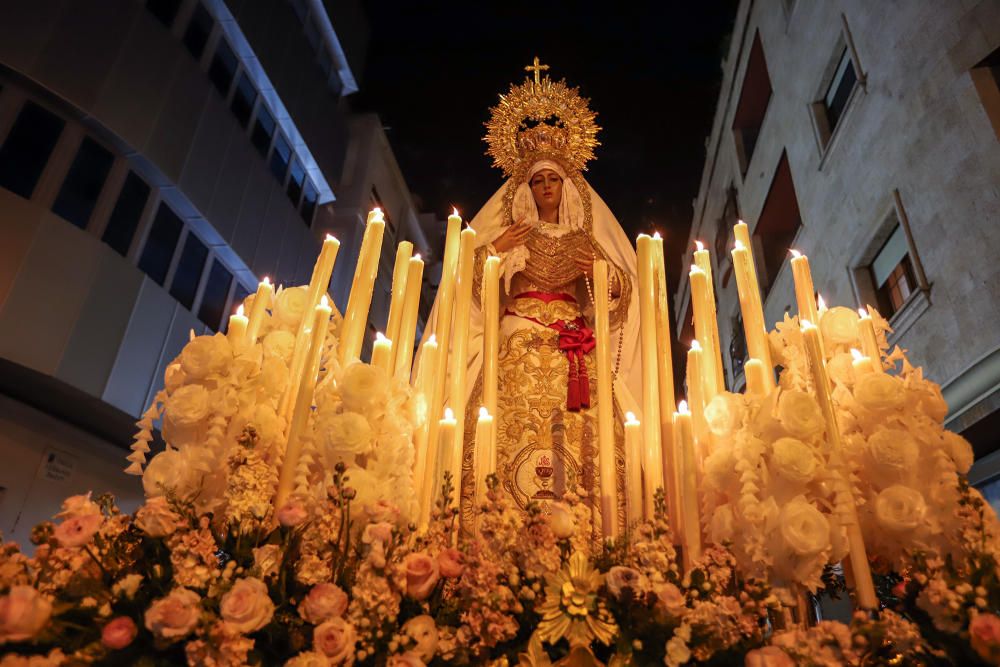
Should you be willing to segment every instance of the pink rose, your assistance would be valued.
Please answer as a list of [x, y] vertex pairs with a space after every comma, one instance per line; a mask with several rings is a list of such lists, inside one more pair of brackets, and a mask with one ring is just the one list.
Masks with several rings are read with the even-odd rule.
[[398, 524], [400, 519], [401, 511], [397, 505], [384, 499], [381, 499], [365, 508], [372, 522], [378, 523], [385, 522], [392, 524]]
[[633, 598], [641, 598], [648, 588], [649, 584], [647, 578], [636, 570], [622, 566], [613, 566], [606, 575], [605, 580], [606, 585], [610, 593], [616, 598], [620, 598], [626, 588], [632, 590], [631, 594]]
[[437, 560], [430, 557], [424, 552], [408, 554], [403, 563], [406, 575], [406, 593], [412, 598], [419, 601], [423, 600], [430, 596], [440, 576]]
[[1000, 664], [1000, 617], [990, 613], [980, 613], [971, 620], [969, 628], [971, 646], [982, 659], [991, 664]]
[[330, 583], [321, 583], [314, 586], [299, 605], [298, 610], [300, 616], [308, 622], [314, 624], [320, 624], [330, 619], [343, 616], [349, 603], [346, 593], [337, 585]]
[[242, 633], [250, 633], [261, 629], [271, 621], [274, 611], [274, 605], [270, 598], [266, 584], [257, 578], [243, 578], [237, 580], [232, 588], [220, 600], [220, 615], [226, 622], [228, 626]]
[[39, 593], [34, 587], [23, 585], [16, 585], [11, 588], [8, 594], [0, 597], [0, 645], [6, 642], [26, 641], [33, 638], [45, 627], [49, 620], [52, 609], [52, 605], [48, 598]]
[[355, 645], [357, 638], [354, 626], [343, 619], [338, 617], [329, 620], [315, 627], [313, 634], [313, 641], [314, 649], [326, 655], [331, 665], [344, 665], [349, 666], [353, 664], [355, 657]]
[[461, 576], [464, 570], [464, 555], [457, 549], [450, 547], [441, 551], [438, 555], [438, 563], [440, 575], [446, 578], [455, 578]]
[[131, 644], [137, 634], [137, 627], [132, 619], [126, 616], [121, 616], [114, 619], [103, 627], [101, 637], [101, 643], [106, 647], [113, 650], [119, 650], [124, 648]]
[[291, 498], [283, 506], [278, 509], [276, 515], [279, 522], [282, 526], [289, 527], [293, 527], [303, 524], [308, 518], [308, 511], [300, 499], [296, 498]]
[[100, 515], [101, 511], [99, 506], [91, 500], [91, 492], [73, 496], [67, 498], [63, 501], [61, 510], [55, 518], [66, 519], [87, 515]]
[[84, 514], [69, 518], [57, 525], [54, 532], [54, 536], [60, 546], [71, 548], [81, 547], [89, 543], [93, 536], [99, 529], [103, 521], [103, 515]]
[[656, 596], [655, 606], [658, 611], [670, 617], [678, 617], [684, 614], [687, 608], [685, 596], [676, 585], [668, 582], [659, 584], [654, 587], [654, 592]]
[[752, 650], [745, 655], [744, 667], [795, 667], [795, 663], [787, 653], [779, 647], [773, 646], [766, 646], [761, 648]]
[[386, 667], [426, 667], [425, 664], [418, 655], [412, 652], [406, 652], [404, 653], [391, 656], [386, 663]]
[[145, 613], [144, 626], [157, 637], [170, 640], [178, 639], [185, 636], [191, 632], [197, 624], [201, 613], [200, 596], [195, 592], [185, 588], [176, 588], [166, 596], [153, 602]]
[[136, 512], [135, 523], [142, 531], [151, 537], [156, 538], [166, 537], [174, 533], [181, 524], [182, 518], [172, 510], [165, 496], [158, 496], [147, 499], [146, 503]]

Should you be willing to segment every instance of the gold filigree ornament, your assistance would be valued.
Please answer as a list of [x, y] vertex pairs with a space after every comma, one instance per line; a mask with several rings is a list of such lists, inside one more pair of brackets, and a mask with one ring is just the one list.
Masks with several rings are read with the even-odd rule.
[[546, 578], [545, 599], [536, 609], [542, 617], [536, 632], [542, 641], [553, 645], [564, 637], [571, 647], [588, 647], [594, 639], [609, 646], [618, 633], [618, 628], [611, 613], [606, 608], [597, 593], [604, 577], [591, 565], [588, 558], [583, 552], [575, 551], [562, 569]]
[[512, 85], [507, 94], [500, 96], [500, 103], [492, 108], [485, 139], [489, 147], [487, 154], [493, 158], [493, 165], [502, 169], [506, 177], [512, 177], [520, 164], [526, 161], [534, 162], [543, 156], [556, 158], [569, 172], [584, 171], [588, 161], [594, 158], [594, 148], [600, 145], [595, 136], [600, 128], [595, 122], [596, 114], [588, 106], [589, 100], [580, 96], [577, 88], [568, 86], [564, 80], [552, 81], [548, 76], [540, 77], [540, 72], [549, 68], [535, 58], [534, 65], [524, 68], [534, 73], [534, 79], [528, 77], [521, 85]]

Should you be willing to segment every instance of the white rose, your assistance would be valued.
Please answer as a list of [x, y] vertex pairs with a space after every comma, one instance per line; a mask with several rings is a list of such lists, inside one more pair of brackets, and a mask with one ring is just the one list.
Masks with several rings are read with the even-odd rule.
[[347, 409], [353, 411], [362, 412], [371, 406], [376, 406], [384, 403], [388, 384], [388, 380], [385, 374], [378, 369], [362, 362], [354, 362], [347, 366], [342, 376], [339, 386], [341, 397]]
[[857, 324], [859, 317], [857, 312], [849, 308], [838, 306], [826, 310], [820, 320], [820, 326], [823, 339], [835, 345], [853, 345], [857, 343]]
[[153, 497], [165, 495], [168, 490], [175, 490], [187, 487], [188, 483], [189, 471], [185, 457], [177, 450], [168, 449], [161, 452], [152, 458], [146, 468], [142, 480], [145, 493], [147, 497]]
[[165, 418], [171, 422], [172, 426], [183, 428], [197, 425], [209, 415], [211, 405], [209, 391], [202, 386], [197, 384], [183, 386], [168, 397], [165, 410]]
[[331, 466], [342, 460], [347, 456], [366, 454], [371, 451], [373, 436], [372, 430], [367, 419], [362, 415], [356, 412], [344, 412], [340, 414], [333, 414], [324, 419], [319, 420], [316, 426], [319, 438], [324, 442], [326, 455]]
[[868, 453], [875, 466], [877, 472], [889, 479], [898, 481], [914, 470], [919, 457], [919, 447], [913, 438], [904, 430], [885, 428], [877, 431], [869, 437], [867, 445]]
[[293, 328], [298, 326], [304, 313], [308, 306], [308, 287], [304, 286], [284, 288], [277, 294], [274, 303], [273, 314], [284, 327]]
[[808, 557], [815, 556], [830, 546], [830, 527], [826, 516], [811, 504], [800, 497], [788, 503], [781, 512], [779, 527], [785, 546], [799, 556]]
[[188, 635], [197, 625], [201, 612], [201, 598], [197, 593], [185, 588], [176, 588], [166, 596], [153, 602], [145, 613], [144, 622], [145, 626], [155, 637], [170, 640], [174, 640]]
[[967, 474], [974, 460], [974, 453], [971, 444], [962, 436], [953, 432], [945, 430], [942, 434], [943, 442], [945, 450], [956, 465], [957, 472], [961, 474]]
[[101, 515], [100, 507], [96, 503], [91, 500], [91, 491], [84, 494], [76, 495], [66, 498], [62, 503], [61, 510], [55, 517], [61, 519], [67, 519], [87, 515]]
[[549, 505], [550, 512], [549, 519], [550, 527], [554, 535], [559, 539], [566, 539], [573, 536], [576, 531], [576, 523], [574, 513], [570, 506], [562, 502], [554, 502]]
[[786, 431], [791, 435], [804, 440], [813, 438], [821, 434], [825, 427], [824, 418], [820, 409], [813, 397], [806, 393], [797, 391], [784, 391], [779, 395], [777, 410], [777, 418]]
[[135, 525], [152, 538], [162, 538], [173, 534], [181, 525], [182, 519], [169, 505], [165, 496], [150, 497], [146, 502], [135, 514]]
[[313, 631], [313, 645], [314, 649], [326, 655], [331, 665], [353, 665], [355, 658], [355, 646], [357, 639], [357, 633], [353, 625], [342, 618], [338, 617], [329, 620], [315, 627]]
[[717, 436], [724, 436], [728, 435], [740, 427], [743, 419], [744, 408], [740, 396], [728, 392], [724, 392], [715, 396], [705, 408], [704, 416], [710, 430]]
[[875, 517], [880, 527], [887, 530], [898, 532], [907, 532], [917, 529], [923, 522], [927, 508], [922, 494], [917, 490], [901, 485], [893, 485], [882, 491], [876, 499], [874, 505]]
[[271, 622], [274, 611], [274, 605], [270, 598], [266, 584], [258, 578], [243, 578], [237, 580], [231, 589], [222, 596], [219, 609], [220, 615], [230, 627], [242, 633], [256, 632]]
[[896, 409], [903, 403], [905, 395], [901, 381], [896, 377], [883, 373], [865, 374], [859, 378], [854, 390], [855, 400], [864, 408], [874, 411], [886, 411]]
[[225, 335], [218, 333], [211, 336], [198, 336], [184, 347], [179, 357], [182, 369], [187, 376], [194, 379], [202, 379], [214, 373], [221, 373], [233, 360], [232, 349]]
[[775, 441], [772, 446], [771, 464], [777, 474], [790, 481], [803, 484], [810, 482], [815, 476], [818, 463], [815, 455], [812, 449], [800, 440], [788, 437], [784, 437]]
[[290, 362], [294, 350], [295, 340], [295, 335], [289, 331], [281, 330], [274, 330], [265, 335], [262, 342], [263, 348], [265, 355], [279, 359], [287, 366]]
[[438, 645], [439, 636], [434, 617], [427, 615], [421, 615], [410, 619], [402, 627], [403, 634], [410, 638], [414, 645], [411, 650], [415, 654], [425, 663], [429, 663], [436, 653]]
[[839, 385], [846, 385], [854, 381], [855, 374], [853, 366], [853, 356], [847, 352], [834, 354], [827, 363], [827, 371], [828, 375], [833, 382]]

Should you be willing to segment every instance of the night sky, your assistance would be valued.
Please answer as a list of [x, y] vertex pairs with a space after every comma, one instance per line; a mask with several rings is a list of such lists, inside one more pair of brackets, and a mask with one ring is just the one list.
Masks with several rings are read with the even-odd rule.
[[584, 175], [608, 204], [630, 236], [653, 227], [665, 233], [673, 272], [692, 217], [691, 200], [696, 196], [721, 77], [721, 61], [727, 48], [737, 1], [721, 0], [711, 3], [577, 3], [535, 2], [478, 3], [474, 1], [405, 3], [365, 0], [371, 38], [359, 93], [349, 98], [355, 111], [375, 111], [380, 115], [401, 169], [421, 211], [433, 211], [442, 219], [454, 203], [469, 219], [502, 183], [502, 174], [485, 154], [484, 124], [499, 95], [528, 74], [522, 69], [537, 55], [551, 68], [547, 74], [579, 88], [598, 115], [600, 148]]

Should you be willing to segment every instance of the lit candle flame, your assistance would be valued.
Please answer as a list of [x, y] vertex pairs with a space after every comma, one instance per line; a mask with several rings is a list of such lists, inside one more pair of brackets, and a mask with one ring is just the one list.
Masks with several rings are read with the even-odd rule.
[[801, 322], [801, 327], [803, 330], [809, 328], [815, 328], [815, 324], [814, 326], [809, 320], [803, 319]]
[[378, 214], [382, 214], [383, 213], [381, 207], [377, 206], [373, 208], [373, 212]]
[[324, 308], [329, 308], [329, 301], [326, 295], [322, 295], [320, 305]]
[[854, 348], [853, 347], [850, 351], [852, 356], [855, 361], [861, 360], [864, 356], [863, 353], [858, 350]]
[[800, 252], [798, 250], [794, 249], [790, 249], [790, 253], [792, 254], [794, 258], [798, 258], [802, 256]]
[[326, 238], [327, 241], [335, 241], [338, 239], [332, 235], [328, 233], [327, 233], [325, 238]]
[[817, 304], [818, 310], [826, 310], [826, 305], [821, 295], [818, 295]]
[[450, 407], [446, 407], [444, 413], [444, 420], [454, 420], [454, 415], [453, 411]]
[[436, 338], [436, 334], [432, 333], [429, 337], [425, 343], [425, 345], [428, 344], [432, 343], [436, 345], [437, 343]]
[[479, 411], [479, 419], [485, 419], [490, 417], [488, 410], [485, 406], [480, 406]]
[[269, 278], [266, 276], [265, 275], [262, 281], [262, 284], [269, 286], [271, 285]]
[[241, 304], [237, 307], [235, 315], [240, 317], [244, 316], [244, 308], [242, 304]]
[[690, 348], [692, 350], [702, 350], [702, 347], [699, 341], [695, 339], [694, 341], [693, 339]]
[[412, 259], [420, 261], [422, 261], [422, 258], [420, 253], [417, 253], [413, 255]]
[[377, 332], [376, 335], [376, 342], [381, 342], [385, 341], [387, 342], [390, 340], [381, 332]]
[[698, 251], [703, 251], [704, 249], [704, 245], [700, 240], [696, 240], [695, 243], [696, 246]]
[[627, 411], [625, 416], [626, 418], [625, 422], [631, 424], [635, 423], [639, 423], [634, 413], [630, 411]]
[[738, 218], [738, 220], [737, 224], [746, 224], [742, 218]]
[[655, 230], [652, 238], [655, 240], [659, 240], [662, 238], [659, 232]]
[[864, 307], [860, 307], [859, 306], [858, 311], [860, 317], [870, 317], [870, 315], [866, 310]]
[[737, 239], [735, 242], [735, 249], [740, 250], [746, 249], [745, 248], [745, 247], [741, 240]]
[[688, 404], [686, 400], [682, 400], [678, 405], [678, 413], [683, 414], [689, 414]]
[[459, 216], [459, 212], [457, 211], [457, 207], [454, 207], [453, 205], [453, 211], [452, 215], [457, 217]]

